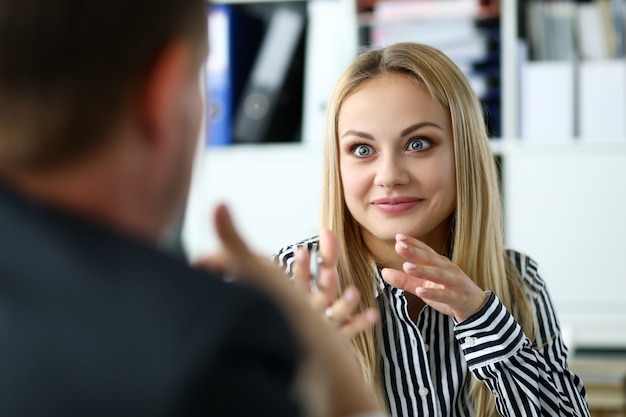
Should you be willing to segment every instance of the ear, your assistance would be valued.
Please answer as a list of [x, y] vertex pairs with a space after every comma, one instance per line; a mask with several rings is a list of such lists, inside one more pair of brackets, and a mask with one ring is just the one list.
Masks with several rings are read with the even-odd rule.
[[157, 141], [161, 138], [168, 137], [177, 127], [176, 123], [177, 113], [176, 109], [185, 93], [184, 89], [190, 74], [191, 48], [188, 43], [181, 41], [171, 43], [163, 49], [149, 70], [144, 82], [138, 102], [139, 108], [140, 127], [145, 138], [151, 141]]

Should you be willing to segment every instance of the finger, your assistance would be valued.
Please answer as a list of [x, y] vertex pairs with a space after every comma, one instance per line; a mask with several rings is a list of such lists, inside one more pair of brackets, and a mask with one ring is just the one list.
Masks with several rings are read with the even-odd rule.
[[229, 212], [224, 204], [220, 204], [216, 208], [214, 216], [216, 232], [222, 244], [221, 257], [225, 273], [241, 281], [255, 286], [271, 294], [281, 293], [285, 291], [294, 292], [286, 273], [272, 261], [269, 256], [252, 253], [236, 229]]
[[320, 255], [322, 260], [319, 273], [319, 277], [317, 285], [319, 289], [323, 290], [328, 297], [333, 300], [337, 297], [339, 290], [339, 282], [337, 270], [337, 267], [339, 255], [339, 243], [335, 234], [326, 228], [320, 234]]
[[406, 259], [415, 262], [415, 263], [435, 265], [437, 262], [440, 255], [432, 252], [427, 249], [420, 247], [410, 245], [404, 241], [397, 241], [394, 248], [397, 254]]
[[412, 262], [403, 262], [403, 271], [407, 274], [424, 281], [429, 281], [436, 284], [444, 286], [452, 286], [455, 282], [455, 277], [453, 273], [438, 266], [425, 265], [421, 264], [416, 264]]
[[395, 236], [397, 243], [405, 243], [407, 246], [422, 250], [429, 254], [439, 255], [435, 250], [425, 243], [417, 239], [400, 233]]
[[320, 254], [323, 260], [322, 267], [325, 268], [336, 268], [337, 266], [339, 255], [339, 242], [335, 234], [331, 230], [325, 229], [320, 232]]
[[357, 289], [353, 286], [349, 286], [344, 292], [341, 297], [334, 302], [326, 311], [328, 316], [332, 317], [332, 319], [340, 323], [347, 321], [352, 315], [358, 305], [360, 295]]
[[210, 268], [221, 272], [224, 264], [225, 266], [227, 255], [221, 250], [217, 251], [217, 252], [202, 256], [196, 259], [191, 261], [191, 266], [194, 267]]
[[214, 224], [216, 232], [225, 249], [229, 252], [245, 258], [252, 255], [235, 226], [229, 211], [225, 204], [218, 204], [214, 212]]
[[318, 310], [322, 310], [333, 304], [337, 297], [339, 292], [339, 278], [336, 269], [325, 268], [327, 269], [320, 271], [320, 277], [317, 284], [317, 291], [313, 294], [312, 299], [314, 308]]
[[411, 293], [415, 293], [415, 289], [424, 285], [427, 281], [425, 280], [406, 273], [406, 272], [390, 268], [383, 268], [381, 272], [382, 278], [390, 285], [396, 288], [402, 289]]
[[306, 294], [310, 293], [311, 289], [311, 275], [309, 268], [310, 254], [303, 246], [298, 246], [295, 251], [293, 269], [293, 274], [292, 274], [295, 287], [300, 291]]
[[194, 261], [192, 265], [196, 267], [209, 268], [216, 269], [224, 273], [233, 269], [233, 263], [231, 259], [234, 254], [238, 252], [245, 256], [245, 254], [250, 252], [236, 230], [229, 212], [227, 208], [224, 204], [219, 204], [215, 209], [213, 222], [222, 246], [218, 251], [212, 254], [204, 256]]
[[380, 320], [380, 315], [377, 309], [373, 308], [369, 308], [362, 313], [353, 317], [349, 322], [347, 322], [340, 327], [339, 332], [341, 335], [349, 339], [353, 338], [356, 335], [370, 328]]
[[437, 266], [443, 268], [452, 262], [447, 257], [443, 256], [438, 253], [425, 243], [413, 238], [408, 237], [402, 234], [398, 234], [396, 237], [395, 251], [404, 258], [420, 264]]

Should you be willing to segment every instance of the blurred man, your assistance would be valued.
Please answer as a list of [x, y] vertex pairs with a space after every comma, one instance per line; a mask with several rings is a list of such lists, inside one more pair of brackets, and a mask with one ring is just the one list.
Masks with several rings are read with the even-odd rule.
[[226, 284], [218, 273], [201, 272], [157, 250], [157, 243], [185, 200], [202, 112], [198, 73], [207, 53], [204, 0], [111, 0], [95, 2], [80, 0], [0, 0], [0, 301], [0, 416], [122, 416], [243, 415], [299, 416], [312, 399], [295, 395], [294, 379], [299, 369], [315, 364], [322, 374], [324, 414], [338, 416], [378, 410], [333, 333], [286, 287], [286, 279], [249, 252], [236, 233], [223, 207], [216, 214], [226, 249], [220, 267], [241, 275], [273, 297], [277, 305], [256, 291], [234, 283]]

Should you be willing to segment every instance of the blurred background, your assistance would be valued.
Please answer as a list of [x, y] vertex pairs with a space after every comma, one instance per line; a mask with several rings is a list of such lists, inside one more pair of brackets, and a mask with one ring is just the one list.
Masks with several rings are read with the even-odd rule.
[[492, 148], [500, 168], [505, 212], [506, 245], [533, 256], [554, 300], [572, 356], [572, 366], [578, 368], [589, 386], [594, 416], [625, 416], [626, 334], [626, 164], [626, 0], [530, 0], [508, 1], [444, 0], [306, 0], [270, 2], [239, 0], [213, 3], [207, 10], [211, 54], [204, 70], [207, 112], [186, 213], [173, 237], [183, 254], [192, 260], [218, 247], [212, 224], [212, 208], [219, 202], [228, 202], [244, 235], [255, 249], [270, 255], [281, 247], [317, 233], [320, 195], [321, 149], [326, 104], [334, 84], [342, 70], [364, 47], [408, 40], [431, 44], [448, 54], [467, 75], [483, 105]]

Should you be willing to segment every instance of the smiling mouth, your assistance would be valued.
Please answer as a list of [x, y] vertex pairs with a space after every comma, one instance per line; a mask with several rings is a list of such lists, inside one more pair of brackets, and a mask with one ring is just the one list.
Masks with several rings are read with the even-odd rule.
[[400, 214], [408, 211], [414, 208], [420, 204], [424, 200], [415, 198], [398, 198], [394, 199], [382, 199], [376, 200], [371, 204], [382, 212], [386, 214]]

